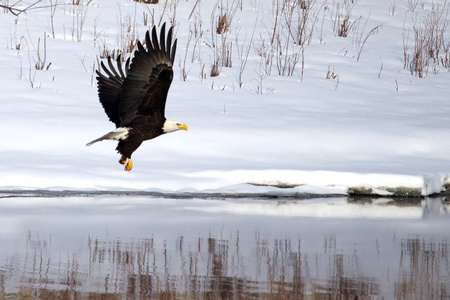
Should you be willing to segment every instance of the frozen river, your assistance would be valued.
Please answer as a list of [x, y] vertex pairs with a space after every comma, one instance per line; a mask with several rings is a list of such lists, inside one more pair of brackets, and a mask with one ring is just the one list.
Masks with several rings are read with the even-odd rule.
[[186, 197], [170, 198], [146, 195], [106, 194], [68, 194], [62, 197], [51, 194], [1, 193], [0, 198], [0, 299], [7, 299], [219, 299], [447, 299], [450, 295], [450, 244], [448, 202], [445, 198], [415, 199], [407, 201], [388, 199], [366, 199], [357, 201], [346, 197], [305, 199], [259, 198], [224, 198], [206, 197], [202, 199]]

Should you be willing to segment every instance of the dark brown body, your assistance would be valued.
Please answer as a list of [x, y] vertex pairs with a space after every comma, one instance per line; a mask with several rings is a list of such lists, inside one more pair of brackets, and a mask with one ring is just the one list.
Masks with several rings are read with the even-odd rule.
[[156, 118], [149, 116], [141, 116], [134, 121], [130, 126], [131, 128], [128, 136], [125, 140], [120, 140], [116, 149], [121, 155], [126, 157], [131, 158], [132, 153], [141, 145], [143, 141], [152, 139], [157, 137], [163, 134], [163, 125], [165, 121], [165, 118]]

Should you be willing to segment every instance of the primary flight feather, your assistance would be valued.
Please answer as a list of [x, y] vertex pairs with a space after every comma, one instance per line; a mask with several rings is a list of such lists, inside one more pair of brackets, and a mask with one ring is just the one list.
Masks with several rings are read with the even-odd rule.
[[165, 107], [167, 96], [173, 77], [173, 64], [175, 56], [177, 40], [172, 42], [173, 26], [169, 30], [166, 38], [165, 24], [163, 24], [158, 38], [156, 27], [146, 33], [145, 40], [146, 50], [140, 41], [137, 42], [137, 47], [130, 65], [130, 59], [126, 60], [124, 68], [120, 55], [117, 59], [117, 71], [112, 60], [108, 57], [108, 68], [102, 61], [101, 66], [106, 75], [102, 74], [100, 70], [96, 71], [97, 76], [99, 99], [110, 121], [115, 124], [116, 129], [90, 142], [87, 146], [103, 140], [119, 140], [116, 150], [122, 155], [119, 162], [125, 165], [125, 170], [130, 171], [132, 167], [131, 154], [140, 146], [143, 141], [155, 138], [163, 134], [182, 129], [187, 131], [187, 126], [181, 122], [170, 121], [165, 118]]

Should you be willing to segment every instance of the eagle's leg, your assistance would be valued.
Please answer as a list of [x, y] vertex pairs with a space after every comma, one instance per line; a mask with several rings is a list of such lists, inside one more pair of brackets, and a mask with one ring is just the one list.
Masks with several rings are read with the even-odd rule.
[[116, 149], [121, 155], [119, 162], [120, 163], [125, 165], [125, 170], [129, 172], [132, 168], [132, 163], [131, 156], [134, 151], [139, 147], [142, 142], [142, 138], [141, 140], [139, 136], [136, 136], [132, 134], [131, 133], [129, 137], [128, 138], [120, 140]]
[[126, 171], [130, 171], [132, 168], [132, 162], [131, 158], [129, 159], [128, 160], [125, 165], [125, 169]]
[[125, 164], [125, 169], [126, 171], [130, 171], [132, 168], [132, 160], [127, 158], [125, 155], [122, 155], [119, 161], [120, 164]]

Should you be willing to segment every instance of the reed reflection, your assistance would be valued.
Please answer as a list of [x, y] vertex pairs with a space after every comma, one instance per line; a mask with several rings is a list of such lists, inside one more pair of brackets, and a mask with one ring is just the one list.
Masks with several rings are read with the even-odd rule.
[[[398, 278], [395, 284], [395, 295], [397, 299], [450, 299], [449, 271], [450, 269], [449, 249], [448, 240], [442, 240], [434, 241], [427, 243], [418, 237], [401, 241], [401, 253], [399, 266]], [[425, 295], [423, 297], [418, 295]]]
[[4, 260], [0, 269], [0, 299], [25, 299], [195, 299], [371, 299], [378, 297], [382, 299], [415, 299], [419, 292], [421, 299], [442, 299], [450, 296], [450, 275], [449, 245], [446, 239], [436, 241], [418, 237], [395, 240], [385, 248], [392, 249], [391, 257], [399, 257], [395, 265], [377, 268], [377, 264], [362, 258], [361, 251], [365, 250], [356, 245], [353, 251], [344, 251], [338, 246], [339, 242], [333, 235], [324, 237], [322, 245], [313, 252], [303, 252], [301, 239], [288, 236], [272, 238], [257, 230], [251, 239], [243, 239], [238, 231], [225, 236], [217, 237], [212, 236], [191, 238], [180, 236], [175, 240], [138, 239], [110, 240], [88, 236], [81, 248], [69, 253], [53, 253], [52, 237], [43, 237], [36, 233], [28, 233], [25, 253], [13, 255]]

